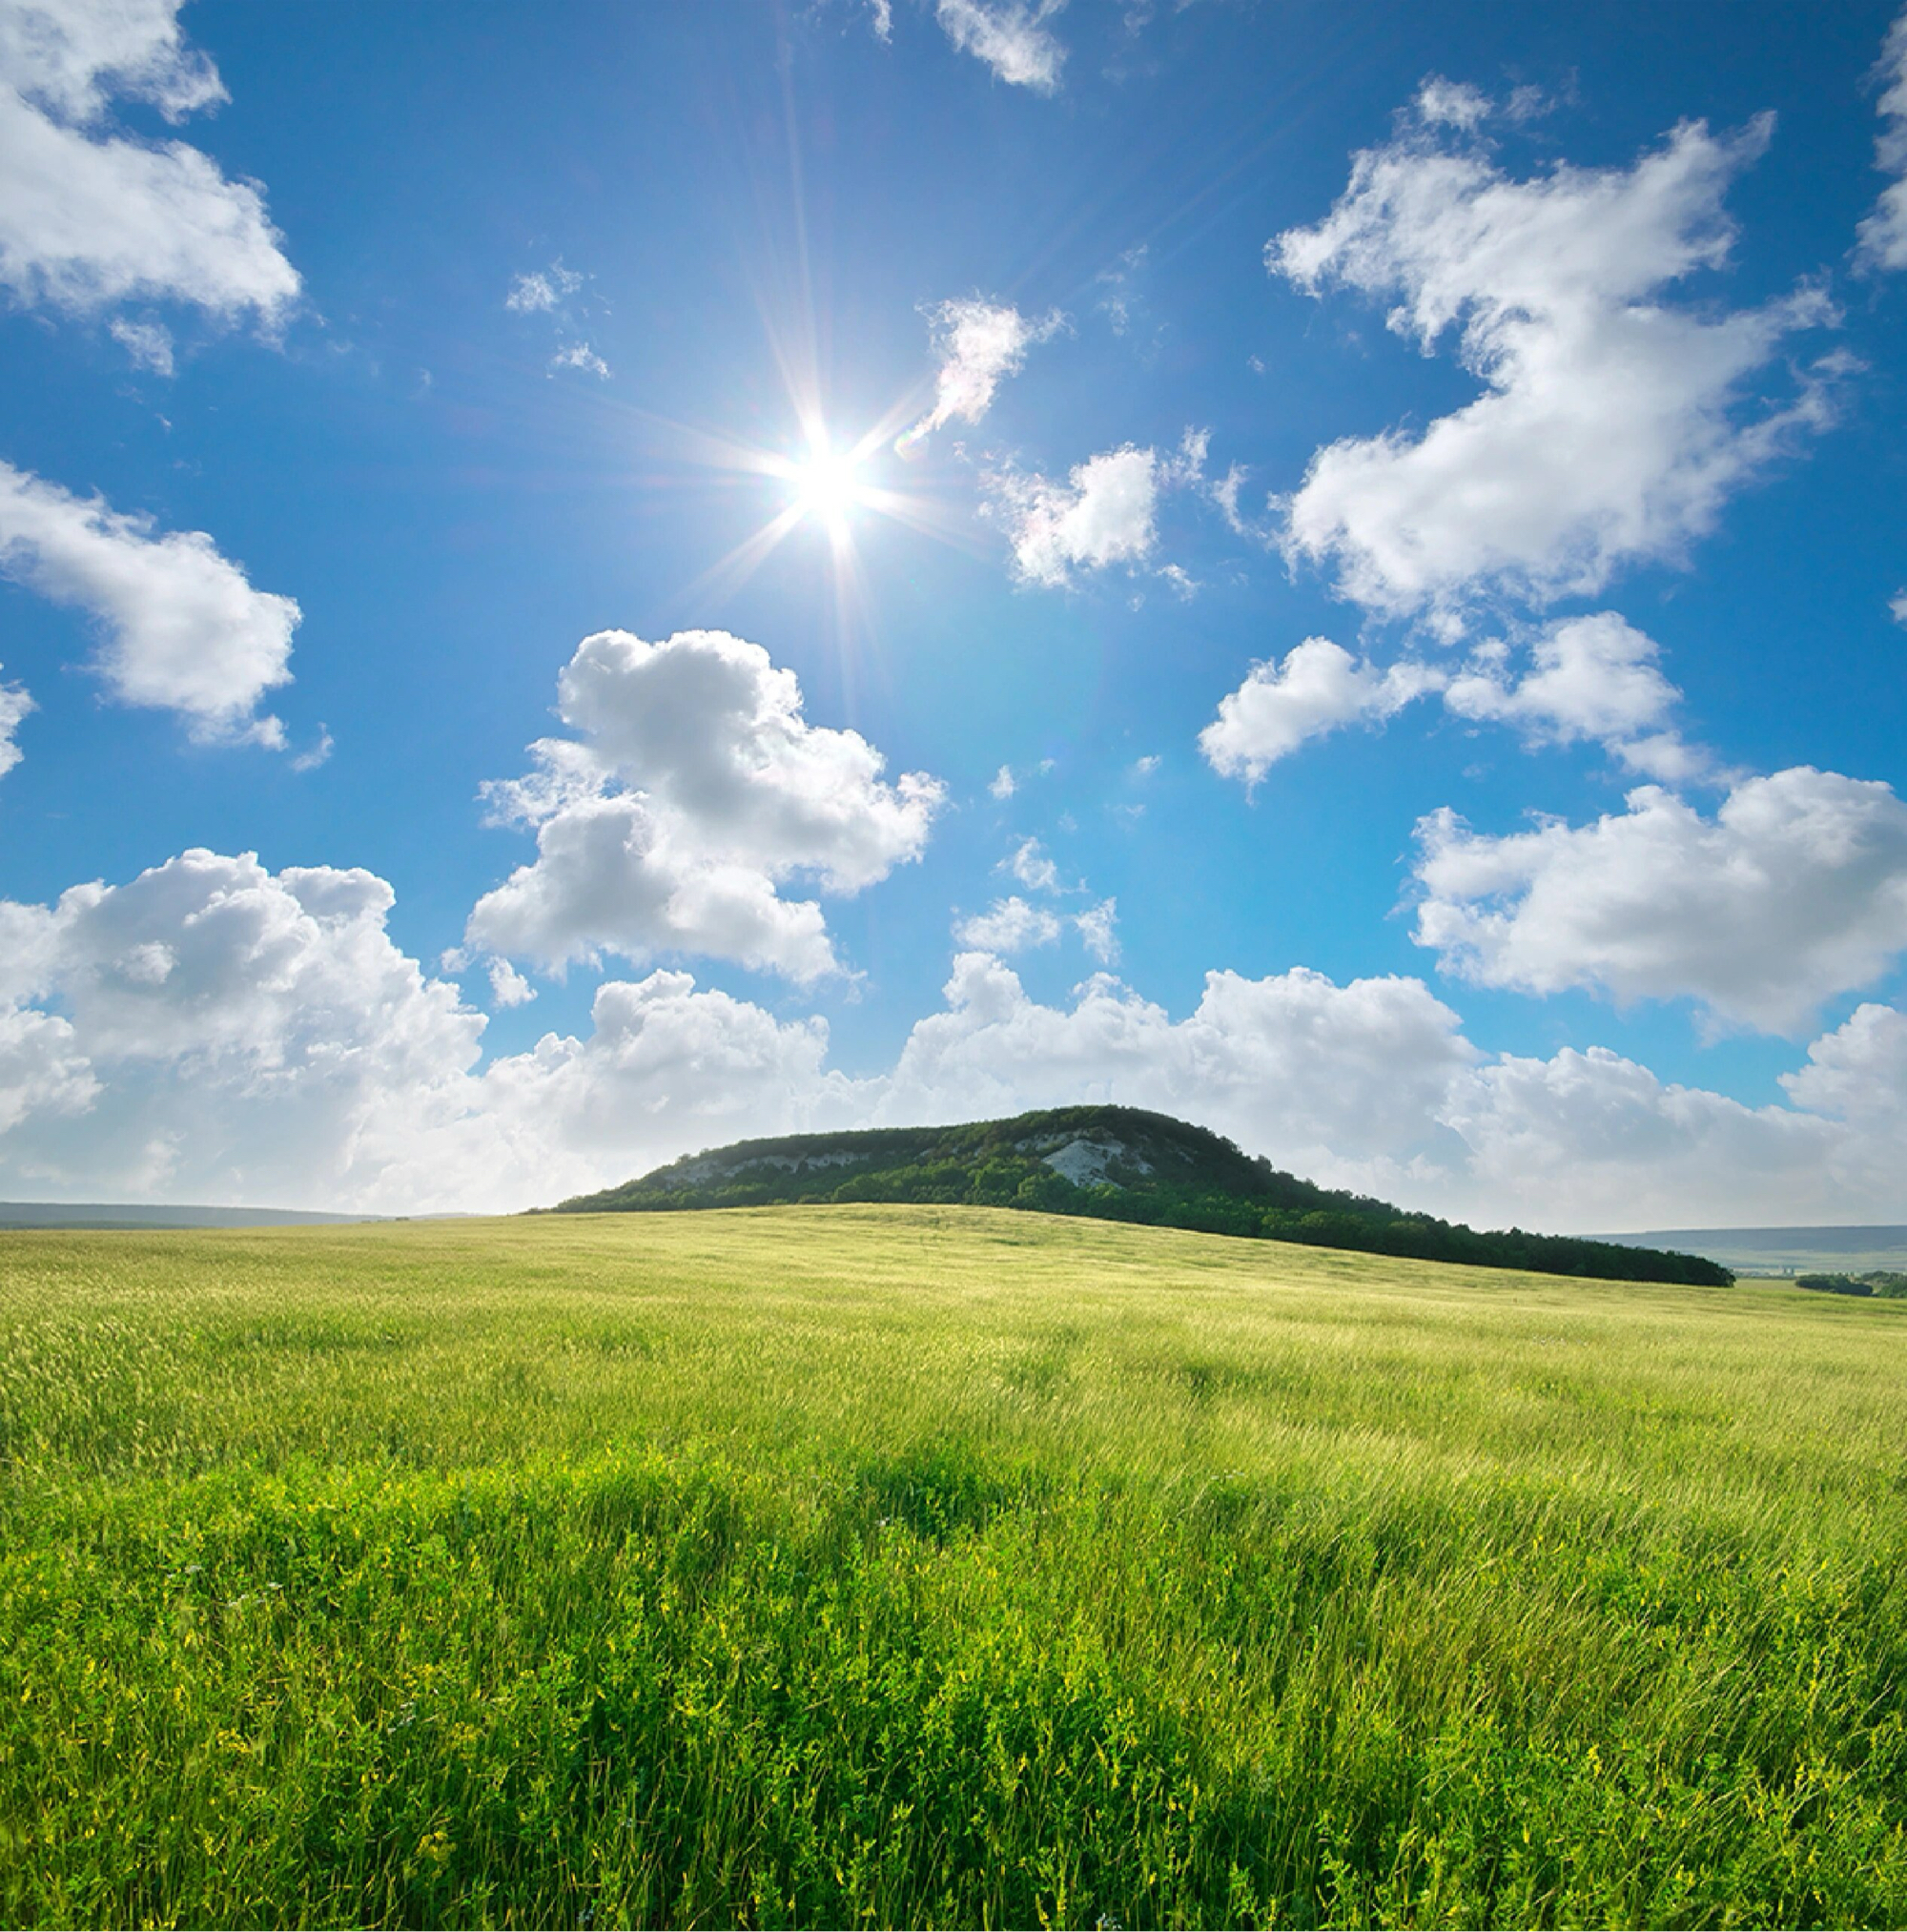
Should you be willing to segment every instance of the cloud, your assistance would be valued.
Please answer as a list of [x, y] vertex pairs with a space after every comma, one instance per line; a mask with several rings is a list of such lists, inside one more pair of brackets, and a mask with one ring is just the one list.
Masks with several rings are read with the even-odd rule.
[[554, 311], [583, 287], [585, 277], [579, 273], [565, 269], [559, 259], [546, 270], [523, 273], [514, 277], [504, 300], [504, 307], [512, 313], [526, 314]]
[[1688, 122], [1627, 170], [1559, 167], [1530, 180], [1509, 178], [1470, 143], [1419, 126], [1355, 156], [1348, 189], [1321, 224], [1282, 233], [1267, 246], [1267, 266], [1313, 296], [1336, 285], [1392, 303], [1387, 324], [1430, 353], [1454, 331], [1459, 360], [1484, 386], [1478, 399], [1414, 436], [1401, 429], [1320, 449], [1283, 512], [1287, 552], [1334, 569], [1341, 593], [1387, 618], [1427, 613], [1453, 633], [1467, 604], [1489, 594], [1536, 602], [1598, 591], [1622, 564], [1674, 557], [1712, 526], [1724, 502], [1805, 432], [1826, 424], [1838, 360], [1818, 362], [1786, 408], [1753, 403], [1743, 391], [1793, 333], [1835, 319], [1826, 295], [1811, 287], [1757, 309], [1718, 313], [1669, 306], [1662, 292], [1696, 272], [1724, 267], [1734, 233], [1722, 202], [1731, 180], [1765, 149], [1773, 123], [1767, 116], [1728, 137]]
[[529, 981], [506, 960], [493, 958], [488, 965], [488, 976], [495, 1005], [506, 1009], [523, 1005], [534, 1000], [537, 996]]
[[1242, 686], [1220, 701], [1217, 718], [1201, 731], [1199, 745], [1216, 771], [1256, 785], [1276, 761], [1297, 750], [1304, 741], [1359, 720], [1379, 723], [1442, 682], [1441, 674], [1420, 663], [1405, 660], [1382, 671], [1324, 637], [1311, 637], [1292, 648], [1281, 665], [1270, 660], [1255, 664]]
[[1105, 291], [1096, 307], [1107, 316], [1114, 335], [1124, 337], [1131, 327], [1136, 300], [1134, 285], [1145, 270], [1149, 252], [1147, 244], [1139, 243], [1122, 253], [1114, 268], [1100, 272], [1096, 277], [1096, 283]]
[[22, 302], [86, 314], [135, 298], [187, 301], [228, 322], [250, 313], [265, 327], [277, 325], [299, 296], [299, 277], [284, 256], [256, 186], [228, 180], [204, 154], [182, 142], [150, 143], [99, 131], [110, 98], [118, 95], [152, 102], [172, 122], [226, 98], [212, 63], [181, 44], [175, 0], [63, 0], [56, 6], [9, 0], [0, 15], [0, 284]]
[[985, 914], [974, 915], [955, 924], [954, 935], [961, 946], [1004, 956], [1055, 943], [1061, 932], [1059, 917], [1044, 908], [1037, 908], [1016, 895], [995, 900]]
[[611, 373], [607, 363], [585, 342], [578, 342], [559, 351], [551, 358], [549, 368], [552, 373], [560, 369], [568, 368], [594, 375], [601, 379], [608, 379]]
[[1907, 586], [1897, 591], [1890, 602], [1890, 613], [1897, 623], [1907, 626]]
[[298, 773], [319, 769], [327, 762], [335, 749], [335, 740], [324, 724], [320, 721], [318, 739], [306, 750], [291, 758], [291, 769]]
[[936, 0], [936, 17], [954, 47], [985, 62], [1001, 80], [1048, 94], [1056, 90], [1066, 50], [1041, 23], [1064, 9], [1067, 0]]
[[172, 122], [229, 98], [211, 61], [201, 53], [185, 50], [176, 20], [176, 0], [10, 0], [0, 11], [0, 74], [9, 86], [67, 121], [84, 125], [101, 117], [113, 93], [148, 100]]
[[892, 0], [869, 0], [873, 31], [879, 41], [888, 42], [892, 37]]
[[1028, 838], [1021, 842], [1001, 865], [1000, 869], [1008, 872], [1022, 884], [1035, 891], [1056, 893], [1060, 888], [1056, 864], [1044, 853], [1037, 839]]
[[36, 708], [26, 689], [17, 683], [0, 683], [0, 776], [19, 764], [23, 755], [15, 740], [15, 734], [26, 717]]
[[292, 634], [301, 616], [295, 600], [253, 589], [241, 567], [222, 556], [203, 531], [154, 534], [151, 519], [115, 512], [100, 498], [84, 499], [0, 462], [0, 571], [58, 603], [78, 607], [97, 621], [103, 633], [95, 665], [113, 698], [128, 705], [172, 709], [185, 720], [194, 737], [206, 741], [251, 741], [279, 749], [285, 740], [277, 718], [256, 714], [263, 692], [287, 681]]
[[829, 1036], [822, 1020], [784, 1021], [672, 972], [598, 988], [587, 1038], [546, 1035], [531, 1050], [476, 1069], [485, 1019], [393, 946], [385, 930], [393, 894], [373, 874], [322, 867], [268, 872], [254, 856], [190, 851], [121, 886], [77, 886], [51, 907], [0, 905], [0, 1192], [31, 1197], [186, 1200], [404, 1212], [441, 1206], [503, 1212], [605, 1183], [701, 1143], [841, 1121], [859, 1090], [822, 1066]]
[[1754, 1108], [1713, 1092], [1663, 1081], [1648, 1068], [1603, 1048], [1562, 1050], [1548, 1059], [1505, 1056], [1452, 1083], [1442, 1119], [1463, 1146], [1466, 1174], [1457, 1196], [1469, 1195], [1480, 1222], [1605, 1231], [1837, 1219], [1907, 1199], [1853, 1137], [1818, 1117], [1774, 1105]]
[[946, 794], [939, 781], [916, 772], [884, 783], [882, 756], [856, 732], [809, 725], [795, 675], [774, 667], [762, 647], [719, 631], [687, 631], [652, 645], [621, 630], [586, 637], [559, 679], [559, 714], [582, 738], [543, 740], [532, 746], [533, 773], [484, 787], [497, 818], [534, 829], [539, 856], [477, 903], [465, 937], [474, 948], [559, 967], [606, 949], [637, 960], [671, 951], [721, 956], [807, 980], [839, 969], [818, 903], [781, 897], [777, 887], [797, 875], [834, 894], [853, 894], [920, 854]]
[[1487, 96], [1470, 83], [1454, 83], [1440, 75], [1430, 75], [1422, 83], [1413, 104], [1418, 120], [1426, 127], [1448, 126], [1466, 132], [1474, 131], [1491, 113], [1491, 104]]
[[830, 1030], [820, 1017], [786, 1021], [717, 989], [700, 990], [687, 973], [657, 971], [639, 981], [610, 981], [597, 989], [586, 1037], [547, 1034], [529, 1051], [490, 1064], [474, 1098], [472, 1121], [509, 1149], [501, 1163], [481, 1136], [464, 1129], [465, 1158], [478, 1172], [487, 1160], [502, 1169], [493, 1199], [523, 1206], [613, 1183], [689, 1151], [746, 1137], [824, 1130], [860, 1123], [871, 1106], [868, 1085], [825, 1067]]
[[1884, 126], [1876, 142], [1876, 165], [1894, 177], [1880, 195], [1874, 212], [1858, 225], [1856, 257], [1863, 266], [1886, 271], [1907, 267], [1907, 11], [1891, 24], [1876, 72], [1883, 86], [1877, 108]]
[[822, 1019], [784, 1020], [671, 971], [599, 986], [584, 1038], [547, 1033], [529, 1050], [476, 1069], [485, 1019], [393, 946], [385, 930], [393, 894], [373, 874], [321, 867], [268, 872], [255, 857], [191, 851], [122, 886], [79, 886], [50, 908], [0, 904], [0, 1188], [35, 1197], [191, 1200], [403, 1212], [440, 1207], [505, 1212], [606, 1183], [692, 1148], [742, 1136], [843, 1124], [867, 1110], [866, 1088], [825, 1067], [829, 1030]]
[[1453, 1076], [1478, 1057], [1458, 1035], [1456, 1017], [1415, 979], [1362, 979], [1343, 989], [1304, 969], [1253, 982], [1231, 973], [1208, 973], [1199, 1007], [1181, 1022], [1102, 974], [1084, 983], [1066, 1011], [1031, 1001], [1016, 976], [991, 955], [969, 953], [956, 957], [946, 992], [949, 1010], [915, 1023], [880, 1102], [883, 1119], [970, 1119], [1072, 1102], [1108, 1101], [1153, 1108], [1203, 1121], [1281, 1163], [1337, 1182], [1363, 1184], [1383, 1172], [1394, 1174], [1436, 1140], [1435, 1118]]
[[1066, 318], [1056, 309], [1036, 322], [1008, 306], [969, 298], [947, 301], [928, 312], [933, 347], [938, 360], [935, 406], [898, 438], [895, 448], [904, 454], [919, 445], [929, 435], [955, 418], [977, 423], [989, 410], [1000, 380], [1023, 368], [1026, 350], [1066, 328]]
[[1128, 445], [1094, 456], [1072, 469], [1067, 484], [1008, 469], [986, 478], [993, 513], [1004, 524], [1013, 545], [1015, 576], [1023, 583], [1052, 588], [1070, 587], [1077, 567], [1103, 568], [1117, 563], [1138, 565], [1152, 553], [1156, 543], [1155, 512], [1159, 484], [1159, 460], [1154, 450]]
[[1596, 989], [1619, 1000], [1693, 998], [1717, 1021], [1792, 1033], [1826, 999], [1871, 984], [1907, 945], [1907, 809], [1886, 785], [1801, 767], [1737, 783], [1711, 820], [1660, 786], [1630, 791], [1625, 811], [1578, 829], [1557, 821], [1504, 838], [1474, 834], [1447, 809], [1420, 822], [1418, 942], [1439, 952], [1446, 968], [1474, 982], [1545, 995], [1572, 987]]
[[15, 1007], [0, 1010], [0, 1138], [31, 1115], [42, 1122], [85, 1112], [96, 1097], [100, 1086], [82, 1056], [74, 1050], [72, 1026], [61, 1017], [30, 1008]]
[[[964, 949], [1004, 956], [1056, 943], [1068, 924], [1077, 931], [1087, 951], [1103, 965], [1116, 964], [1120, 949], [1116, 935], [1117, 900], [1110, 897], [1066, 919], [1015, 894], [995, 900], [986, 912], [956, 922], [953, 931], [956, 941]], [[1036, 890], [1059, 890], [1051, 862], [1033, 858], [1026, 867], [1034, 875]]]
[[1382, 669], [1323, 638], [1306, 639], [1282, 661], [1257, 663], [1241, 688], [1221, 700], [1217, 719], [1200, 733], [1200, 748], [1216, 771], [1255, 785], [1270, 767], [1308, 740], [1358, 721], [1380, 726], [1420, 696], [1440, 696], [1449, 711], [1466, 720], [1501, 722], [1517, 729], [1528, 749], [1597, 741], [1626, 768], [1667, 784], [1712, 778], [1713, 763], [1708, 752], [1684, 741], [1667, 720], [1681, 694], [1658, 668], [1659, 646], [1612, 612], [1556, 621], [1538, 632], [1528, 648], [1529, 668], [1514, 675], [1512, 645], [1501, 639], [1487, 640], [1455, 673], [1408, 657]]
[[135, 366], [146, 368], [163, 377], [170, 378], [174, 374], [174, 341], [170, 332], [160, 324], [151, 321], [136, 322], [115, 317], [109, 324], [109, 333], [126, 348]]
[[1013, 797], [1018, 788], [1010, 766], [1003, 764], [987, 788], [991, 796], [999, 801], [1004, 801]]
[[[14, 1136], [0, 1139], [0, 1167], [10, 1186], [62, 1194], [80, 1184], [140, 1195], [267, 1201], [283, 1189], [296, 1201], [352, 1200], [401, 1161], [404, 1138], [456, 1116], [458, 1080], [476, 1058], [482, 1017], [461, 1007], [454, 987], [427, 980], [383, 935], [392, 892], [371, 874], [319, 867], [267, 874], [250, 853], [233, 859], [195, 849], [119, 887], [77, 885], [50, 909], [0, 906], [0, 919], [31, 941], [13, 960], [7, 1030], [36, 1029], [38, 1098], [0, 1084], [0, 1121], [15, 1116]], [[66, 1014], [51, 1034], [31, 1000], [57, 1000]], [[17, 1122], [31, 1115], [33, 1133], [22, 1140]]]
[[1884, 1005], [1864, 1003], [1838, 1028], [1811, 1043], [1805, 1066], [1781, 1078], [1781, 1084], [1796, 1105], [1847, 1121], [1859, 1129], [1888, 1134], [1897, 1147], [1907, 1139], [1907, 1014]]
[[1504, 673], [1509, 651], [1501, 642], [1483, 647], [1445, 688], [1444, 702], [1460, 717], [1511, 723], [1532, 745], [1566, 745], [1586, 740], [1600, 742], [1630, 769], [1666, 782], [1684, 782], [1703, 775], [1710, 766], [1706, 754], [1683, 742], [1667, 721], [1681, 693], [1658, 669], [1659, 646], [1611, 611], [1554, 622], [1538, 636], [1531, 650], [1535, 667], [1512, 684]]
[[1602, 1048], [1535, 1058], [1484, 1054], [1422, 980], [1391, 976], [1340, 984], [1302, 967], [1260, 979], [1211, 972], [1195, 1009], [1181, 1020], [1101, 973], [1058, 1006], [1036, 1002], [998, 957], [969, 952], [954, 959], [942, 1009], [920, 1017], [888, 1072], [854, 1080], [829, 1067], [826, 1021], [784, 1018], [670, 970], [598, 987], [587, 1030], [478, 1065], [486, 1021], [390, 941], [391, 888], [369, 872], [320, 866], [271, 873], [254, 857], [191, 850], [122, 885], [79, 885], [47, 907], [0, 902], [0, 1197], [216, 1201], [397, 1212], [516, 1209], [621, 1180], [689, 1150], [749, 1135], [1007, 1115], [1028, 1108], [1098, 1100], [1157, 1108], [1204, 1123], [1296, 1172], [1488, 1223], [1580, 1228], [1901, 1218], [1907, 1200], [1907, 1015], [1871, 1004], [1811, 1046], [1782, 1105], [1756, 1106], [1673, 1084]]
[[547, 374], [568, 368], [607, 380], [612, 372], [605, 360], [579, 332], [584, 325], [577, 311], [585, 316], [602, 313], [605, 305], [597, 299], [575, 300], [590, 277], [566, 268], [559, 258], [543, 269], [515, 275], [502, 304], [509, 313], [523, 316], [548, 315], [556, 329], [560, 341], [547, 365]]
[[1117, 935], [1117, 898], [1109, 897], [1075, 916], [1073, 922], [1088, 951], [1105, 967], [1118, 963], [1120, 949]]

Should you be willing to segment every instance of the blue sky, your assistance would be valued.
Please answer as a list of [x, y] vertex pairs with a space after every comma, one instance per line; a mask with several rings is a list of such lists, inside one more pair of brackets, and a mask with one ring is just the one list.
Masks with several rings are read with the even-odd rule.
[[1907, 258], [1907, 31], [1885, 6], [1557, 10], [952, 0], [319, 9], [0, 0], [0, 1196], [481, 1210], [540, 1202], [744, 1134], [962, 1117], [1106, 1097], [1198, 1119], [1297, 1171], [1479, 1221], [1563, 1228], [1907, 1218], [1907, 817], [1901, 303]]

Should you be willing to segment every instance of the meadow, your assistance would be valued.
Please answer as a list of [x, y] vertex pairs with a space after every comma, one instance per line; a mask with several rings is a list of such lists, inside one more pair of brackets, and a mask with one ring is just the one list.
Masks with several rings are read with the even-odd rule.
[[0, 1922], [16, 1924], [1903, 1924], [1907, 1912], [1907, 1307], [1743, 1283], [1728, 1288], [1599, 1284], [986, 1209], [847, 1206], [266, 1230], [0, 1236]]

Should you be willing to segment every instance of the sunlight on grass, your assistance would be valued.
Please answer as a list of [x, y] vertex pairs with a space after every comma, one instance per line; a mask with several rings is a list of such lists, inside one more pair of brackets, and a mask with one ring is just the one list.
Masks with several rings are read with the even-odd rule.
[[978, 1209], [847, 1207], [195, 1234], [10, 1235], [0, 1246], [0, 1915], [7, 1922], [824, 1923], [1900, 1922], [1907, 1918], [1906, 1308], [1763, 1289], [1613, 1286]]

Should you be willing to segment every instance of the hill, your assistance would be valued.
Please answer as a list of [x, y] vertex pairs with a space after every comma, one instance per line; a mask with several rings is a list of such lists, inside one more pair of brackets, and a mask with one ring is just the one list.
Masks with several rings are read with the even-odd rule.
[[0, 1202], [0, 1230], [33, 1228], [119, 1230], [153, 1230], [166, 1228], [240, 1228], [289, 1225], [338, 1225], [390, 1217], [236, 1206], [178, 1204]]
[[1735, 1279], [1731, 1269], [1704, 1257], [1585, 1238], [1549, 1236], [1520, 1230], [1481, 1231], [1346, 1191], [1327, 1189], [1273, 1167], [1219, 1135], [1161, 1114], [1110, 1104], [1036, 1111], [1005, 1120], [946, 1126], [870, 1130], [747, 1141], [676, 1161], [615, 1188], [564, 1201], [555, 1212], [631, 1212], [798, 1204], [876, 1202], [1008, 1207], [1404, 1257], [1603, 1279], [1726, 1285]]

